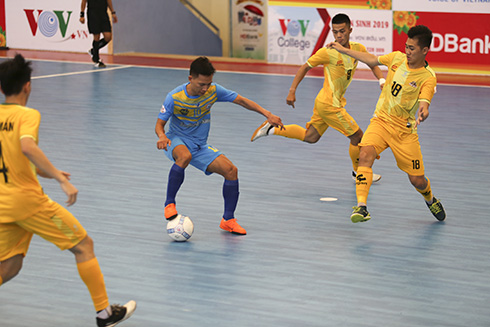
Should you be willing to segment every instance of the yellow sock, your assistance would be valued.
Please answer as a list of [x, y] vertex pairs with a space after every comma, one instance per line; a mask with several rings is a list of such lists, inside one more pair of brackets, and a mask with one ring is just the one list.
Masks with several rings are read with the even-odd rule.
[[99, 265], [97, 258], [94, 258], [87, 261], [81, 263], [77, 263], [78, 272], [81, 278], [86, 285], [90, 293], [96, 311], [101, 311], [109, 306], [109, 302], [105, 286], [104, 278]]
[[279, 135], [285, 137], [296, 139], [303, 141], [304, 141], [306, 132], [306, 129], [300, 126], [295, 124], [290, 124], [292, 125], [284, 125], [285, 129], [281, 130], [280, 128], [274, 128], [274, 135]]
[[0, 287], [3, 283], [3, 279], [0, 275]]
[[421, 193], [424, 198], [426, 202], [430, 203], [432, 201], [433, 197], [431, 189], [430, 180], [427, 178], [426, 177], [427, 183], [428, 181], [427, 186], [424, 190], [416, 189], [419, 193]]
[[353, 169], [356, 173], [358, 169], [359, 159], [360, 150], [359, 146], [355, 146], [350, 143], [349, 144], [349, 154], [352, 161]]
[[367, 203], [367, 199], [372, 182], [373, 173], [372, 168], [360, 166], [357, 171], [356, 184], [356, 194], [358, 203]]

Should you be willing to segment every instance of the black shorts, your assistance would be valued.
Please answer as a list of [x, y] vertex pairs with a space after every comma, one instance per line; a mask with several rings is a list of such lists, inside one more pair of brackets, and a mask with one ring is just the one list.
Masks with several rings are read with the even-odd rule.
[[107, 11], [101, 12], [97, 12], [93, 13], [90, 11], [88, 11], [87, 15], [88, 23], [87, 21], [89, 33], [92, 34], [97, 34], [105, 32], [111, 32], [111, 25]]

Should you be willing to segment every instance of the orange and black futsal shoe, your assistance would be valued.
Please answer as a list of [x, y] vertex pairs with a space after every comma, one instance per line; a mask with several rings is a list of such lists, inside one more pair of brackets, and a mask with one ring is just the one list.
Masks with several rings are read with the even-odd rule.
[[223, 217], [220, 224], [220, 228], [231, 233], [241, 235], [247, 235], [246, 230], [239, 225], [235, 218], [230, 219], [226, 221]]
[[176, 207], [175, 203], [171, 203], [164, 207], [164, 215], [167, 220], [170, 220], [176, 217], [178, 213], [176, 209]]

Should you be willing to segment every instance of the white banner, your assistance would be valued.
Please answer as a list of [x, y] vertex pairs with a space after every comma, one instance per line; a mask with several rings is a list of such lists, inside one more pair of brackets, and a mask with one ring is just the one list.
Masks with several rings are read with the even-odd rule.
[[[392, 12], [387, 10], [341, 9], [336, 8], [320, 9], [304, 7], [289, 7], [269, 6], [269, 39], [268, 58], [269, 62], [286, 63], [302, 65], [313, 53], [316, 43], [321, 37], [322, 33], [328, 32], [326, 39], [322, 46], [335, 40], [331, 31], [331, 20], [337, 13], [345, 13], [350, 17], [353, 30], [349, 40], [364, 44], [368, 51], [375, 55], [382, 55], [392, 52], [392, 37], [393, 23]], [[359, 63], [359, 68], [368, 68], [364, 63]], [[325, 27], [325, 20], [329, 22], [329, 26]]]
[[[79, 23], [79, 16], [81, 0], [6, 0], [5, 3], [8, 47], [13, 48], [43, 50], [69, 51], [78, 52], [85, 52], [92, 47], [93, 36], [89, 34], [87, 25]], [[101, 53], [107, 53], [108, 49], [106, 47], [101, 49]]]
[[[411, 1], [403, 0], [393, 0], [392, 5], [392, 11], [412, 11], [435, 12], [448, 12], [471, 13], [490, 13], [490, 1], [486, 0], [409, 0]], [[459, 22], [463, 24], [465, 22]]]
[[240, 58], [258, 59], [262, 60], [266, 59], [267, 29], [267, 1], [259, 0], [232, 0], [232, 56]]
[[275, 63], [284, 63], [302, 65], [310, 57], [321, 32], [325, 25], [323, 21], [315, 8], [295, 7], [269, 6], [268, 10], [269, 14], [268, 25], [268, 61]]

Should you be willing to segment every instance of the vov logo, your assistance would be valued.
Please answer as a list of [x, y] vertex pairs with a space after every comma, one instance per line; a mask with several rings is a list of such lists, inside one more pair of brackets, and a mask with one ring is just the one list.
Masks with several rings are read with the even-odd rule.
[[72, 12], [73, 11], [61, 11], [57, 10], [49, 11], [30, 9], [24, 9], [31, 31], [33, 36], [36, 36], [38, 30], [46, 37], [52, 37], [59, 31], [64, 39]]
[[294, 37], [298, 36], [301, 31], [302, 36], [304, 37], [309, 24], [310, 20], [299, 20], [283, 19], [279, 19], [280, 26], [284, 37], [285, 35], [286, 37], [286, 31], [290, 36]]

